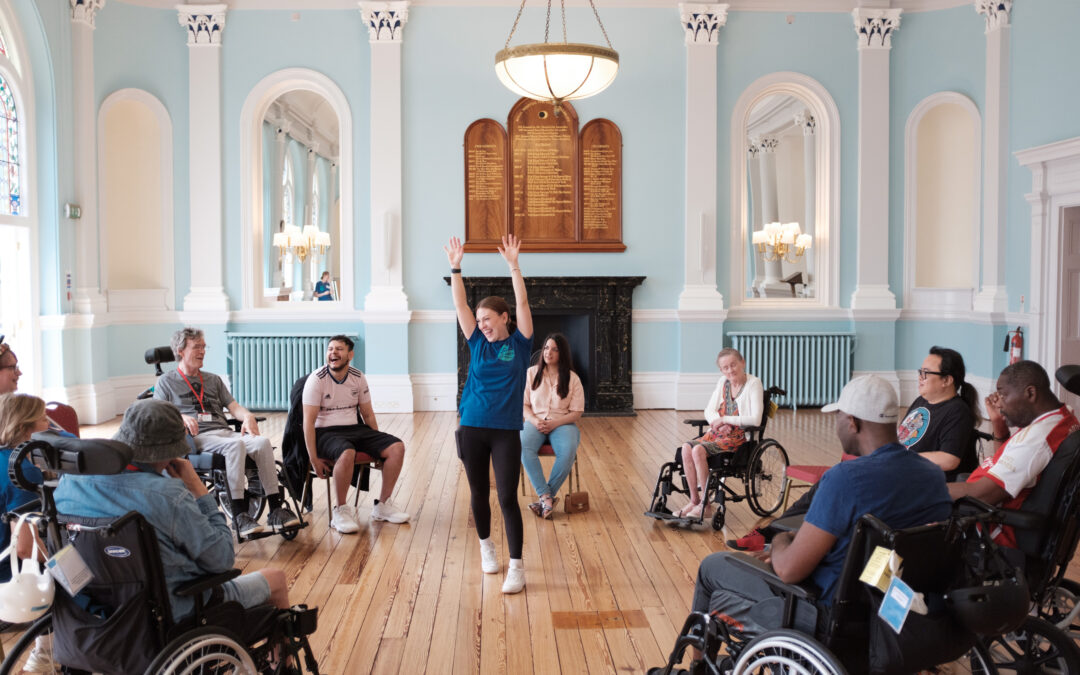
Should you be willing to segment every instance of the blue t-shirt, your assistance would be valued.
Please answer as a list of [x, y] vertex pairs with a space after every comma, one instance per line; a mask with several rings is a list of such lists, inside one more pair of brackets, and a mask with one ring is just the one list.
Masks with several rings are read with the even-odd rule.
[[869, 455], [838, 464], [827, 471], [821, 478], [805, 521], [836, 536], [837, 540], [809, 578], [821, 589], [821, 602], [830, 604], [857, 521], [864, 514], [872, 514], [894, 530], [918, 526], [948, 519], [952, 503], [947, 490], [943, 472], [935, 464], [897, 443], [880, 447]]
[[[8, 474], [8, 466], [13, 448], [0, 448], [0, 497], [3, 501], [3, 510], [7, 512], [38, 498], [37, 494], [25, 491], [12, 484]], [[24, 459], [22, 463], [22, 469], [25, 476], [30, 480], [40, 484], [44, 479], [39, 469], [28, 460]], [[10, 526], [0, 523], [0, 551], [6, 549], [10, 544], [11, 535]], [[10, 581], [11, 576], [10, 561], [6, 559], [0, 560], [0, 582]]]
[[467, 342], [470, 349], [470, 361], [468, 373], [459, 408], [461, 426], [467, 426], [521, 431], [523, 425], [523, 413], [522, 398], [525, 386], [526, 373], [531, 358], [532, 340], [516, 330], [506, 339], [489, 343], [477, 325]]
[[[330, 284], [318, 281], [315, 286], [315, 294], [323, 293], [331, 290]], [[332, 294], [326, 294], [328, 295], [316, 297], [318, 301], [333, 301]]]

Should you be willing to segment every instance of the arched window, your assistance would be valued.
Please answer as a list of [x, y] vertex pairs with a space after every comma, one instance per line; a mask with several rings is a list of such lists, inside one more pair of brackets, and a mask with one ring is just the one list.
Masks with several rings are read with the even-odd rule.
[[0, 73], [0, 215], [19, 215], [21, 204], [21, 183], [20, 178], [22, 157], [20, 150], [20, 130], [15, 101], [9, 82]]

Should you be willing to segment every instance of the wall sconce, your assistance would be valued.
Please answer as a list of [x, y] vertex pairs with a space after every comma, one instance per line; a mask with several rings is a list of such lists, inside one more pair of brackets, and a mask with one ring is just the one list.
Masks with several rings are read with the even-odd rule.
[[784, 224], [773, 222], [765, 225], [762, 230], [753, 231], [752, 241], [767, 263], [781, 260], [794, 264], [806, 251], [812, 247], [812, 235], [802, 232], [799, 224], [794, 222]]

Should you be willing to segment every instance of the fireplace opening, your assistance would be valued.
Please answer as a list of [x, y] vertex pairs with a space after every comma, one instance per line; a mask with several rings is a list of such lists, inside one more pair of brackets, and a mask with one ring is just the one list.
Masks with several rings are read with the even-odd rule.
[[596, 410], [595, 381], [592, 365], [595, 361], [593, 357], [595, 346], [594, 333], [589, 314], [585, 312], [574, 313], [533, 310], [534, 333], [533, 338], [534, 361], [539, 363], [539, 355], [543, 348], [545, 339], [550, 333], [558, 332], [566, 336], [572, 356], [572, 368], [578, 375], [582, 383], [585, 397], [585, 410], [587, 414]]

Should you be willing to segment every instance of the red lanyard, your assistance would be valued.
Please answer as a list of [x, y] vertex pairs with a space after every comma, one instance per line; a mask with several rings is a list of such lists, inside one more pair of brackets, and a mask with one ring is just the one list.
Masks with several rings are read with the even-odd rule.
[[183, 372], [178, 367], [177, 371], [184, 380], [200, 405], [200, 411], [204, 413], [206, 412], [203, 404], [203, 398], [205, 393], [205, 389], [201, 370], [199, 373], [200, 387], [200, 391], [196, 392], [188, 379]]

